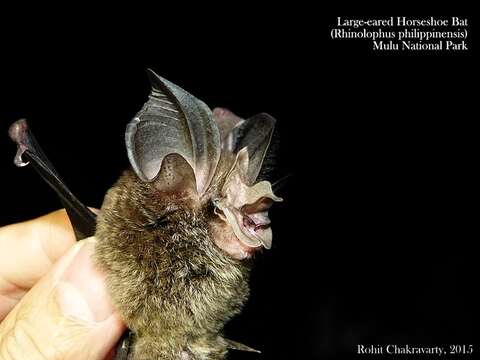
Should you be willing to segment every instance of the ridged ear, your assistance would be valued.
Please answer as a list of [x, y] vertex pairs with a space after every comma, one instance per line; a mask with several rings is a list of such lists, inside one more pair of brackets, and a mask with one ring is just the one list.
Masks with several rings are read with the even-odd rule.
[[201, 196], [209, 186], [219, 160], [221, 150], [220, 143], [220, 134], [210, 109], [201, 101], [179, 87], [155, 74], [152, 70], [148, 70], [152, 90], [148, 100], [140, 111], [128, 125], [125, 136], [128, 156], [133, 169], [142, 180], [149, 182], [155, 179], [159, 174], [164, 158], [170, 154], [177, 154], [183, 157], [193, 170], [195, 176], [197, 193]]
[[220, 108], [216, 108], [213, 113], [216, 120], [221, 131], [222, 148], [230, 151], [236, 154], [242, 149], [246, 147], [249, 155], [249, 165], [247, 177], [247, 184], [251, 185], [256, 181], [272, 138], [276, 120], [271, 116], [265, 113], [261, 113], [253, 116], [245, 120], [240, 118], [228, 110]]

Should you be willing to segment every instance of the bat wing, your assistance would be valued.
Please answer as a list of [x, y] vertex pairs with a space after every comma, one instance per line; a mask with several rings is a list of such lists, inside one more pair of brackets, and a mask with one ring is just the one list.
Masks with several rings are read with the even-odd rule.
[[9, 134], [11, 138], [17, 145], [17, 152], [14, 161], [15, 165], [21, 167], [31, 163], [40, 175], [53, 189], [57, 194], [66, 210], [75, 233], [77, 241], [95, 234], [96, 215], [74, 196], [60, 177], [55, 169], [41, 149], [31, 131], [25, 119], [21, 119], [12, 124], [9, 130]]
[[144, 105], [142, 109], [128, 125], [126, 132], [126, 144], [129, 160], [136, 174], [144, 181], [153, 181], [159, 173], [164, 159], [167, 155], [175, 153], [181, 155], [193, 169], [195, 175], [197, 191], [199, 195], [203, 194], [208, 187], [213, 176], [220, 157], [220, 134], [210, 109], [202, 102], [184, 90], [159, 76], [152, 71], [148, 70], [152, 90], [148, 100]]
[[[9, 130], [9, 134], [11, 138], [17, 145], [17, 152], [14, 161], [15, 165], [22, 167], [31, 163], [40, 175], [56, 192], [66, 210], [75, 233], [77, 241], [94, 235], [96, 223], [96, 214], [89, 209], [73, 195], [59, 175], [38, 144], [25, 119], [21, 119], [12, 124]], [[127, 330], [117, 345], [116, 360], [126, 360], [130, 351], [132, 332]]]
[[272, 138], [276, 121], [273, 117], [265, 113], [261, 113], [253, 116], [245, 120], [238, 117], [228, 110], [219, 108], [216, 108], [213, 113], [216, 120], [221, 131], [222, 144], [222, 148], [235, 153], [246, 147], [248, 152], [249, 161], [248, 172], [248, 184], [251, 185], [256, 181]]

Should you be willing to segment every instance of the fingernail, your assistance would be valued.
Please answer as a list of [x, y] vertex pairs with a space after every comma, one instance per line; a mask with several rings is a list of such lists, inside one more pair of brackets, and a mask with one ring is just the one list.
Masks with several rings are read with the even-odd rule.
[[106, 289], [105, 278], [103, 274], [99, 272], [94, 265], [92, 256], [94, 252], [94, 242], [86, 240], [62, 275], [57, 287], [58, 292], [62, 309], [66, 315], [72, 316], [87, 321], [91, 321], [100, 322], [108, 318], [114, 311], [111, 301]]

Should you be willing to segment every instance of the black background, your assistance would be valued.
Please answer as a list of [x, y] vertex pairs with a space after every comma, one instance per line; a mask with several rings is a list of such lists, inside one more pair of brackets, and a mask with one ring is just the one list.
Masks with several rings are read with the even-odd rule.
[[[17, 169], [12, 164], [15, 148], [6, 137], [9, 124], [21, 116], [27, 118], [44, 150], [75, 194], [88, 205], [100, 207], [104, 193], [128, 164], [123, 140], [125, 126], [145, 101], [150, 90], [145, 71], [148, 66], [212, 106], [225, 106], [245, 117], [265, 110], [277, 118], [280, 137], [278, 176], [289, 173], [294, 175], [283, 195], [285, 202], [272, 211], [275, 247], [258, 258], [252, 281], [252, 297], [242, 314], [226, 326], [229, 337], [264, 351], [262, 355], [231, 353], [231, 359], [305, 359], [342, 358], [356, 353], [358, 344], [390, 344], [431, 345], [475, 343], [474, 309], [478, 302], [474, 244], [475, 207], [474, 188], [478, 147], [473, 98], [476, 86], [474, 20], [466, 10], [426, 9], [413, 11], [323, 10], [299, 6], [273, 6], [264, 9], [251, 5], [205, 12], [190, 8], [190, 16], [174, 11], [145, 9], [120, 16], [114, 7], [105, 12], [91, 11], [74, 18], [78, 9], [67, 10], [52, 21], [42, 17], [26, 18], [23, 12], [11, 13], [14, 23], [3, 32], [0, 74], [0, 199], [0, 225], [35, 217], [60, 207], [55, 195], [30, 168]], [[470, 50], [465, 53], [375, 54], [365, 41], [330, 41], [329, 29], [340, 15], [358, 16], [470, 16]]]

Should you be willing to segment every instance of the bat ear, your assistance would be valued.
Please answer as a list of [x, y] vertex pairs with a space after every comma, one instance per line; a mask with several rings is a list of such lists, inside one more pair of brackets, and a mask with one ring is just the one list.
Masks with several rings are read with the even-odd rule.
[[196, 181], [193, 169], [182, 156], [174, 153], [175, 154], [170, 154], [164, 157], [160, 171], [155, 180], [155, 187], [161, 192], [181, 198], [191, 198], [196, 199], [198, 195], [196, 187]]
[[273, 117], [265, 113], [261, 113], [244, 120], [240, 118], [228, 110], [217, 108], [213, 113], [220, 129], [222, 142], [221, 148], [237, 153], [246, 146], [249, 157], [249, 165], [247, 177], [247, 183], [252, 184], [256, 181], [272, 138], [276, 121]]
[[208, 187], [214, 174], [220, 155], [220, 135], [211, 111], [204, 103], [176, 85], [148, 70], [152, 90], [148, 100], [144, 105], [142, 109], [128, 125], [126, 133], [126, 143], [129, 160], [136, 174], [144, 181], [153, 181], [158, 175], [165, 157], [169, 154], [180, 154], [193, 170], [198, 194], [203, 194]]
[[234, 134], [232, 131], [234, 128], [244, 122], [245, 120], [236, 115], [228, 109], [222, 108], [215, 108], [213, 111], [213, 116], [218, 126], [220, 132], [221, 144], [222, 149], [227, 150], [233, 152], [235, 148], [238, 139], [234, 138]]
[[250, 184], [255, 182], [261, 169], [263, 162], [272, 138], [276, 120], [268, 114], [264, 113], [261, 113], [249, 118], [244, 122], [235, 128], [233, 130], [239, 139], [235, 151], [240, 151], [243, 147], [247, 147], [249, 155], [248, 182]]

